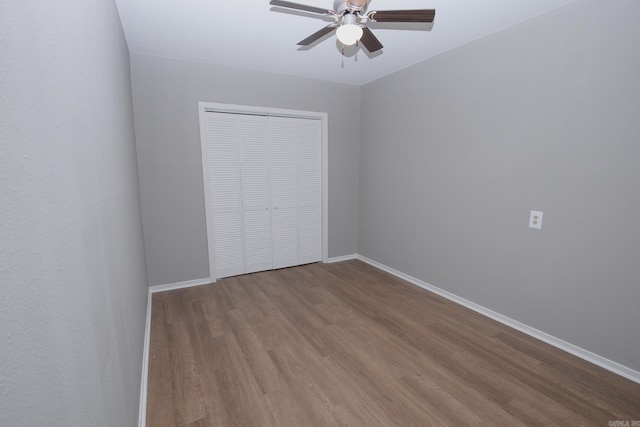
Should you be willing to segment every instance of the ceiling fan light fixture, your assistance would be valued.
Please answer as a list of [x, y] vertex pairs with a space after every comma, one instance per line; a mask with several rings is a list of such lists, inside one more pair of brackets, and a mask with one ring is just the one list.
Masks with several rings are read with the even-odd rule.
[[356, 42], [360, 40], [363, 34], [363, 29], [357, 25], [353, 24], [346, 24], [348, 25], [343, 25], [338, 28], [336, 34], [339, 41], [346, 46], [350, 46], [356, 44]]
[[355, 44], [362, 38], [363, 34], [363, 29], [356, 23], [356, 19], [355, 15], [349, 13], [344, 15], [342, 24], [337, 30], [336, 35], [338, 39], [343, 45], [350, 46]]
[[[368, 22], [401, 23], [433, 23], [435, 16], [435, 9], [394, 10], [373, 11], [367, 12], [368, 6], [371, 0], [334, 0], [334, 10], [327, 10], [317, 7], [297, 3], [287, 0], [270, 0], [270, 5], [316, 14], [323, 17], [333, 18], [334, 22], [317, 31], [310, 36], [298, 42], [298, 46], [310, 46], [320, 40], [325, 36], [335, 31], [339, 42], [344, 46], [352, 46], [361, 41], [363, 46], [369, 53], [373, 54], [382, 50], [384, 46], [375, 36], [368, 26]], [[342, 51], [344, 56], [344, 47]]]

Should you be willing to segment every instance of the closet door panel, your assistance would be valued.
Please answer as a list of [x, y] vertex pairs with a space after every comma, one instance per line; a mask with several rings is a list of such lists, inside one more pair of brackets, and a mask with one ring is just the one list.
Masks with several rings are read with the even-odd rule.
[[274, 209], [272, 217], [273, 247], [273, 257], [274, 263], [273, 268], [283, 268], [298, 265], [297, 233], [292, 224], [295, 224], [297, 220], [297, 215], [295, 207], [290, 209]]
[[320, 261], [322, 259], [321, 246], [322, 239], [321, 234], [321, 209], [322, 199], [321, 176], [321, 120], [298, 119], [298, 189], [299, 253], [299, 263], [302, 264]]
[[210, 113], [207, 122], [208, 146], [209, 186], [211, 194], [211, 203], [210, 210], [212, 214], [213, 232], [213, 246], [215, 261], [215, 277], [220, 278], [244, 273], [244, 255], [242, 241], [242, 204], [240, 194], [241, 181], [239, 163], [238, 130], [237, 116], [230, 114]]
[[203, 127], [203, 164], [205, 171], [208, 234], [213, 278], [218, 278], [320, 261], [322, 257], [322, 128], [320, 120], [243, 114], [208, 112]]
[[246, 273], [273, 269], [271, 235], [270, 186], [268, 121], [266, 116], [238, 115], [239, 126], [242, 192], [244, 231], [245, 269]]
[[244, 209], [259, 210], [270, 207], [269, 181], [270, 177], [269, 168], [269, 131], [267, 117], [263, 116], [246, 116], [241, 115], [238, 117], [239, 123], [239, 133], [241, 157], [242, 183], [242, 194]]
[[220, 278], [238, 275], [245, 273], [242, 240], [242, 219], [238, 212], [219, 212], [214, 214], [215, 238], [214, 245], [216, 265], [216, 278]]
[[271, 216], [269, 210], [256, 210], [254, 211], [245, 211], [244, 220], [245, 250], [245, 273], [269, 270], [273, 268], [272, 256], [271, 233]]
[[299, 264], [306, 264], [321, 261], [322, 257], [321, 250], [321, 212], [315, 207], [311, 206], [299, 207], [299, 219], [301, 226], [299, 232]]
[[274, 269], [298, 265], [298, 202], [297, 183], [298, 179], [297, 164], [297, 128], [296, 119], [276, 117], [269, 117], [269, 136], [271, 176], [270, 185], [272, 224], [273, 260]]

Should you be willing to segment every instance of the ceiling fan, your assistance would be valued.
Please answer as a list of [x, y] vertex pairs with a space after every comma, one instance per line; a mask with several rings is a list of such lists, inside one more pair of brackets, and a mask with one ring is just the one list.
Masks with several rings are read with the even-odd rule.
[[335, 0], [333, 10], [280, 0], [271, 0], [270, 5], [307, 12], [333, 18], [336, 21], [297, 43], [301, 46], [308, 46], [331, 32], [336, 31], [337, 38], [343, 45], [350, 46], [360, 42], [371, 54], [380, 50], [384, 47], [367, 26], [367, 22], [400, 23], [432, 23], [435, 17], [435, 9], [367, 11], [370, 0]]

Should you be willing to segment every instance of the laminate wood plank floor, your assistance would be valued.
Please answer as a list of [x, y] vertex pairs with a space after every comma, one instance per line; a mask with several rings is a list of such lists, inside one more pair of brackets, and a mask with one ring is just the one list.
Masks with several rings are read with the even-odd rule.
[[611, 422], [640, 422], [640, 385], [607, 371], [357, 260], [331, 264], [314, 264], [223, 279], [214, 284], [153, 294], [147, 408], [147, 427], [180, 426], [380, 426], [481, 425], [520, 426], [524, 425], [609, 426]]

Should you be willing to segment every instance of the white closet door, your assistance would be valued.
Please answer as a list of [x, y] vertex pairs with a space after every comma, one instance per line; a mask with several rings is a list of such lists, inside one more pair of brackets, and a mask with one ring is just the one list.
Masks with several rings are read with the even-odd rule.
[[320, 261], [322, 257], [321, 248], [322, 243], [321, 230], [321, 206], [322, 202], [321, 179], [321, 120], [298, 119], [298, 192], [299, 264], [303, 264]]
[[220, 278], [244, 273], [243, 235], [240, 168], [239, 161], [238, 124], [237, 116], [232, 114], [218, 113], [209, 113], [207, 117], [207, 122], [209, 181], [209, 186], [211, 193], [211, 208], [213, 228], [213, 247], [215, 259], [215, 277]]
[[297, 179], [297, 128], [296, 119], [277, 117], [269, 117], [269, 133], [271, 168], [271, 190], [273, 259], [273, 268], [280, 268], [298, 265], [298, 200]]
[[271, 238], [271, 220], [269, 183], [270, 179], [269, 166], [269, 130], [267, 116], [243, 115], [238, 116], [239, 126], [240, 152], [244, 230], [245, 265], [245, 273], [268, 270], [273, 268]]

